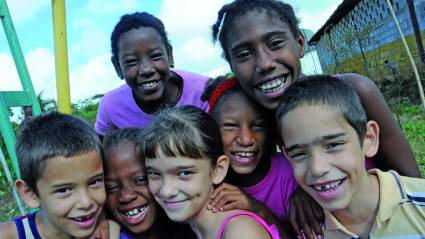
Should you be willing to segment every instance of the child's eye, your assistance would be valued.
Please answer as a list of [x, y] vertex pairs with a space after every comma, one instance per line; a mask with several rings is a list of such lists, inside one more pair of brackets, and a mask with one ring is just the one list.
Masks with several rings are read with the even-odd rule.
[[157, 53], [154, 53], [151, 55], [151, 59], [154, 60], [158, 60], [162, 59], [163, 53], [161, 52], [156, 52]]
[[345, 144], [344, 142], [330, 142], [332, 143], [328, 143], [325, 147], [327, 151], [337, 151], [342, 149]]
[[180, 177], [188, 177], [194, 174], [193, 172], [189, 171], [181, 171], [176, 174]]
[[307, 157], [307, 153], [303, 152], [292, 152], [294, 153], [290, 153], [288, 156], [295, 162], [299, 162], [303, 160]]
[[282, 47], [283, 46], [285, 42], [284, 39], [278, 38], [274, 38], [276, 39], [272, 39], [268, 44], [268, 48], [274, 50], [274, 49], [278, 49]]
[[236, 123], [226, 122], [222, 124], [222, 128], [225, 130], [233, 130], [238, 128], [238, 125]]
[[103, 182], [104, 182], [103, 178], [100, 178], [93, 180], [89, 182], [89, 186], [95, 188], [97, 188], [103, 186]]
[[138, 61], [135, 59], [128, 59], [124, 61], [125, 66], [128, 67], [133, 66], [138, 64]]
[[111, 194], [119, 191], [119, 187], [115, 185], [108, 185], [108, 183], [105, 187], [106, 192], [107, 194]]
[[54, 195], [55, 194], [62, 196], [67, 194], [71, 192], [72, 190], [72, 188], [70, 187], [62, 187], [64, 188], [59, 188], [54, 191]]
[[134, 184], [138, 186], [146, 185], [147, 183], [147, 177], [145, 176], [141, 176], [143, 177], [139, 177], [135, 179], [134, 180]]
[[253, 129], [257, 131], [261, 131], [264, 130], [265, 126], [265, 123], [262, 121], [257, 121], [259, 122], [254, 122], [252, 126]]
[[158, 180], [160, 178], [160, 174], [154, 171], [149, 170], [147, 171], [148, 177], [148, 179], [151, 180]]
[[250, 51], [248, 50], [240, 50], [242, 51], [238, 51], [235, 55], [235, 58], [239, 61], [244, 61], [246, 60], [252, 55]]

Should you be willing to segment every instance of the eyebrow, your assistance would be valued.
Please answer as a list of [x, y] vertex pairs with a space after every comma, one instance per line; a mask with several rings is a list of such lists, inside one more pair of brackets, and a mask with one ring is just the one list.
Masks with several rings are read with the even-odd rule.
[[[282, 35], [286, 37], [288, 35], [287, 32], [283, 31], [272, 31], [267, 33], [260, 37], [263, 39], [265, 39], [269, 38], [274, 35]], [[234, 52], [235, 51], [239, 48], [249, 45], [250, 45], [249, 41], [240, 41], [242, 42], [238, 43], [231, 48], [230, 51], [230, 52]]]
[[[312, 144], [314, 144], [323, 140], [330, 140], [341, 137], [346, 135], [346, 133], [344, 132], [340, 133], [337, 133], [323, 136], [318, 139], [313, 140]], [[304, 147], [308, 144], [294, 144], [296, 145], [292, 145], [284, 148], [286, 148], [285, 152], [290, 152], [296, 149], [302, 147]]]
[[[182, 170], [186, 170], [195, 168], [195, 166], [193, 165], [186, 165], [182, 166], [178, 166], [174, 168], [172, 168], [166, 171], [170, 172]], [[148, 169], [146, 170], [154, 170], [159, 171], [155, 168], [150, 166], [146, 168]]]
[[[61, 184], [52, 185], [51, 187], [55, 188], [68, 187], [73, 185], [76, 183], [59, 183]], [[89, 181], [97, 178], [102, 177], [102, 178], [104, 177], [104, 173], [102, 172], [100, 173], [99, 173], [89, 178]]]

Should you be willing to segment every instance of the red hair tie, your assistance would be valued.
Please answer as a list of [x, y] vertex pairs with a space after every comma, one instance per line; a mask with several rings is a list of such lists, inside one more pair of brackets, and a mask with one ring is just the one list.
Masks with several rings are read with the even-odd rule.
[[212, 95], [209, 102], [209, 113], [211, 114], [213, 110], [218, 99], [225, 93], [230, 90], [234, 88], [240, 87], [240, 85], [235, 76], [222, 82], [217, 88]]

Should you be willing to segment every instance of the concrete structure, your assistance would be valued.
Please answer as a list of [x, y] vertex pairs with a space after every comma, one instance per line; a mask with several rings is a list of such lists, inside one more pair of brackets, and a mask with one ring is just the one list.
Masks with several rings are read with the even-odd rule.
[[[402, 73], [409, 70], [409, 62], [400, 41], [400, 36], [392, 19], [387, 5], [386, 0], [344, 0], [338, 7], [328, 20], [315, 34], [309, 42], [310, 46], [315, 44], [323, 71], [326, 73], [349, 72], [356, 72], [376, 78], [383, 77], [395, 72]], [[395, 12], [412, 54], [419, 63], [419, 55], [408, 7], [406, 0], [391, 0]], [[425, 43], [425, 0], [414, 0], [414, 5], [421, 33], [421, 38], [424, 45]]]

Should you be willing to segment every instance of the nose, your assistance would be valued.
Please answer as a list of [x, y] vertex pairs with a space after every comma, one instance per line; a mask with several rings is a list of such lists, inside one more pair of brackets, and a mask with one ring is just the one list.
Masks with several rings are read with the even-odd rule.
[[318, 152], [314, 152], [310, 157], [310, 171], [312, 176], [316, 177], [320, 177], [326, 175], [329, 171], [330, 167], [328, 162], [327, 157], [325, 154]]
[[256, 60], [256, 65], [259, 72], [259, 73], [263, 74], [274, 70], [276, 67], [276, 63], [272, 54], [268, 49], [262, 47], [258, 50]]
[[121, 203], [128, 203], [134, 200], [137, 196], [135, 190], [127, 186], [120, 191], [120, 195], [119, 200]]
[[254, 135], [252, 131], [249, 127], [245, 126], [242, 126], [240, 129], [239, 134], [237, 140], [237, 142], [241, 145], [245, 146], [249, 146], [255, 143], [255, 139]]
[[91, 209], [92, 206], [93, 208], [94, 202], [91, 196], [87, 191], [88, 190], [81, 190], [81, 191], [77, 197], [78, 197], [78, 201], [76, 206], [80, 209], [87, 210]]
[[146, 77], [146, 78], [152, 75], [154, 72], [155, 71], [152, 63], [151, 60], [148, 60], [144, 59], [139, 62], [139, 75]]
[[164, 199], [168, 199], [172, 198], [177, 195], [178, 191], [178, 190], [173, 181], [176, 181], [172, 179], [169, 179], [165, 178], [162, 185], [161, 184], [160, 192], [160, 196], [164, 198]]

